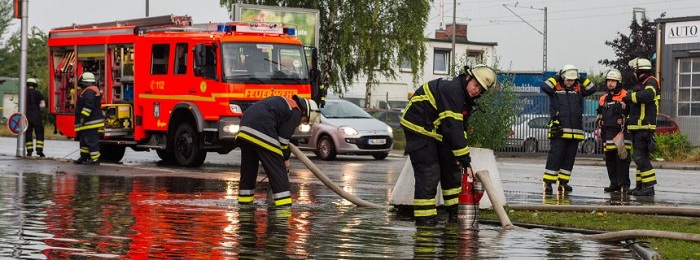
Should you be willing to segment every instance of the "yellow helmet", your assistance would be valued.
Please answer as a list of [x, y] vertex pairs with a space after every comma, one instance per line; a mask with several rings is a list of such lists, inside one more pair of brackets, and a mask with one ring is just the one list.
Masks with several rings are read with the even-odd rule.
[[607, 72], [605, 77], [607, 81], [608, 80], [616, 80], [621, 83], [622, 81], [622, 76], [620, 71], [616, 69], [612, 69]]
[[570, 64], [566, 64], [568, 65], [564, 65], [560, 71], [560, 75], [563, 79], [568, 80], [575, 80], [579, 78], [579, 74], [578, 69], [574, 66]]
[[479, 84], [487, 91], [496, 84], [497, 77], [495, 71], [487, 66], [482, 64], [478, 64], [468, 70], [468, 74], [476, 79]]
[[639, 58], [632, 59], [628, 64], [630, 67], [636, 70], [650, 70], [652, 69], [652, 65], [650, 61], [647, 59], [637, 57]]

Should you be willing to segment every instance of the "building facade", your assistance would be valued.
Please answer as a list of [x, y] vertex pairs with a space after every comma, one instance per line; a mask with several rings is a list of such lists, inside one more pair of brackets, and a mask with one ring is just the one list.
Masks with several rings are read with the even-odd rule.
[[689, 140], [695, 145], [700, 145], [700, 135], [697, 129], [700, 125], [700, 15], [691, 17], [669, 18], [657, 19], [657, 52], [656, 63], [657, 73], [661, 86], [661, 92], [660, 113], [666, 114], [677, 120], [681, 133], [687, 134]]

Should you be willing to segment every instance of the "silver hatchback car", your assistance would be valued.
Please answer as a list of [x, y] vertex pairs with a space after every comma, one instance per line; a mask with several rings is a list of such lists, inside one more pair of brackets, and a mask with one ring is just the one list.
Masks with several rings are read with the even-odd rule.
[[371, 155], [378, 160], [386, 159], [393, 146], [393, 129], [383, 122], [376, 119], [356, 105], [348, 101], [337, 99], [327, 99], [325, 106], [321, 110], [321, 121], [313, 126], [302, 125], [298, 128], [291, 141], [298, 146], [301, 150], [312, 151], [323, 160], [334, 160], [338, 154], [365, 155]]

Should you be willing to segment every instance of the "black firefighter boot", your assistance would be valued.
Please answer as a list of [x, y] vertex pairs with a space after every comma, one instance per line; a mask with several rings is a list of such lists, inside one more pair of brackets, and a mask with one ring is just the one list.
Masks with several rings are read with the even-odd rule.
[[634, 188], [630, 190], [630, 192], [634, 192], [640, 189], [641, 189], [642, 186], [642, 182], [640, 181], [636, 181], [635, 187]]
[[643, 185], [638, 189], [631, 192], [631, 195], [638, 196], [655, 196], [654, 185], [645, 186]]
[[43, 150], [37, 150], [37, 155], [38, 155], [43, 158], [44, 156], [45, 158], [45, 153], [44, 155]]
[[552, 185], [553, 183], [545, 181], [544, 183], [543, 181], [544, 191], [545, 195], [551, 195], [553, 194], [553, 190]]
[[427, 217], [415, 217], [415, 222], [416, 226], [436, 226], [438, 223], [437, 217], [435, 216], [431, 216]]
[[568, 185], [568, 181], [560, 181], [559, 184], [558, 188], [560, 191], [567, 192], [572, 192], [573, 188], [572, 187]]
[[88, 160], [88, 156], [90, 155], [86, 154], [81, 154], [81, 156], [77, 159], [72, 162], [75, 164], [82, 164]]

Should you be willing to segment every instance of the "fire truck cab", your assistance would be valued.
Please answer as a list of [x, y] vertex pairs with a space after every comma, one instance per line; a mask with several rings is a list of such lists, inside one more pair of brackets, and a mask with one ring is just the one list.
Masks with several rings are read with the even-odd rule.
[[[312, 92], [317, 93], [315, 75], [316, 54], [307, 59], [307, 50], [295, 36], [295, 28], [256, 22], [239, 22], [192, 24], [191, 17], [170, 15], [102, 23], [71, 26], [51, 29], [48, 41], [50, 80], [50, 112], [56, 116], [56, 128], [68, 138], [75, 138], [74, 123], [74, 106], [80, 91], [76, 81], [83, 72], [92, 72], [96, 76], [102, 95], [102, 108], [105, 115], [105, 125], [101, 132], [101, 160], [118, 161], [123, 158], [127, 146], [138, 152], [154, 150], [163, 161], [191, 167], [198, 167], [204, 162], [207, 152], [229, 153], [235, 146], [234, 140], [239, 128], [240, 118], [245, 109], [258, 100], [272, 95], [312, 97]], [[315, 65], [310, 70], [308, 63]]]

